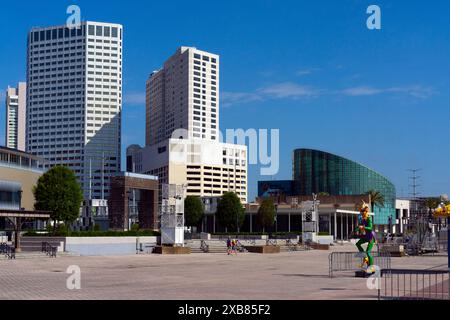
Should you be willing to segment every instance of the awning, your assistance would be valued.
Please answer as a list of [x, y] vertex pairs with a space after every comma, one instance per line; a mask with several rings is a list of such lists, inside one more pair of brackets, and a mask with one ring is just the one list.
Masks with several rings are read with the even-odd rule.
[[51, 212], [43, 211], [34, 211], [14, 210], [0, 210], [0, 217], [5, 218], [25, 218], [46, 219], [50, 219], [50, 216]]

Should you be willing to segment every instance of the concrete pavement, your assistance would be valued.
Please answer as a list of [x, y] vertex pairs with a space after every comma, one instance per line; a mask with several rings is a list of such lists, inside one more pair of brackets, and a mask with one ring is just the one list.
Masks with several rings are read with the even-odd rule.
[[[86, 299], [90, 300], [115, 299], [188, 299], [192, 300], [215, 299], [231, 299], [236, 300], [259, 299], [265, 300], [280, 299], [294, 300], [301, 299], [377, 299], [377, 290], [368, 290], [365, 279], [354, 278], [352, 272], [338, 273], [332, 280], [328, 276], [328, 251], [313, 251], [289, 252], [271, 255], [249, 254], [240, 254], [236, 256], [228, 256], [224, 254], [197, 254], [173, 256], [147, 255], [139, 255], [104, 257], [71, 257], [24, 259], [13, 261], [0, 260], [0, 299], [67, 299], [71, 300]], [[405, 257], [392, 259], [392, 268], [438, 268], [446, 265], [447, 257]], [[70, 275], [66, 273], [67, 268], [72, 265], [79, 266], [81, 271], [81, 290], [67, 290], [66, 281]], [[333, 246], [332, 251], [355, 251], [354, 245]]]

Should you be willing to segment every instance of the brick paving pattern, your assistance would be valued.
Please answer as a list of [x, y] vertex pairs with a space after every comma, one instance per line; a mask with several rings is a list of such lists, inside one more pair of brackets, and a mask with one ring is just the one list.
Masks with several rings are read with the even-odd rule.
[[[246, 254], [231, 256], [224, 254], [197, 254], [173, 256], [141, 255], [106, 257], [70, 257], [23, 259], [12, 261], [0, 260], [0, 299], [48, 299], [91, 300], [114, 299], [152, 300], [191, 299], [195, 300], [210, 299], [230, 299], [234, 300], [259, 299], [265, 300], [280, 299], [377, 299], [377, 290], [368, 290], [365, 279], [354, 278], [352, 272], [337, 274], [332, 280], [328, 276], [328, 251], [313, 250], [300, 252], [288, 252], [274, 255]], [[413, 268], [422, 269], [445, 265], [447, 257], [416, 257], [392, 258], [392, 268]], [[71, 264], [81, 267], [81, 290], [68, 290], [65, 282], [69, 276], [66, 271]], [[334, 251], [354, 251], [354, 246], [333, 246]]]

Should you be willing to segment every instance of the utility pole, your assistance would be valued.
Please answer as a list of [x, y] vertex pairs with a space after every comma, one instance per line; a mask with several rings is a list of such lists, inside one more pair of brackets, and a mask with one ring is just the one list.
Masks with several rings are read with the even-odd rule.
[[411, 172], [411, 176], [408, 178], [413, 181], [411, 183], [409, 186], [412, 188], [412, 192], [409, 194], [411, 195], [413, 199], [417, 199], [417, 198], [419, 194], [418, 189], [421, 185], [418, 184], [418, 181], [420, 178], [421, 177], [416, 174], [422, 169], [410, 169], [407, 171]]
[[421, 187], [418, 183], [420, 176], [416, 175], [422, 170], [417, 168], [415, 169], [408, 169], [409, 173], [411, 174], [409, 178], [410, 182], [409, 186], [412, 190], [413, 191], [409, 193], [414, 204], [414, 221], [416, 229], [418, 233], [419, 239], [419, 241], [422, 241], [421, 228], [422, 228], [421, 223], [419, 223], [418, 201], [419, 192], [418, 191], [418, 187]]
[[102, 162], [101, 177], [102, 189], [101, 187], [102, 195], [101, 197], [103, 201], [104, 199], [104, 166], [105, 154], [106, 153], [102, 152]]
[[89, 202], [92, 198], [92, 160], [90, 157], [89, 162]]

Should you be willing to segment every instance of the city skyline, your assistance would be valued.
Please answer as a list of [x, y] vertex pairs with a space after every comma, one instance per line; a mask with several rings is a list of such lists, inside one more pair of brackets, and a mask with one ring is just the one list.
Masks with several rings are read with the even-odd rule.
[[[384, 16], [382, 31], [369, 31], [365, 26], [367, 2], [356, 5], [351, 1], [345, 1], [338, 5], [328, 3], [324, 11], [319, 5], [287, 2], [282, 6], [270, 1], [257, 5], [255, 12], [246, 9], [251, 4], [228, 3], [228, 7], [212, 3], [209, 13], [218, 10], [222, 13], [214, 25], [212, 17], [205, 17], [210, 30], [199, 28], [202, 24], [189, 17], [189, 13], [201, 14], [181, 4], [177, 5], [179, 22], [165, 30], [153, 30], [162, 20], [150, 13], [163, 9], [173, 9], [171, 5], [146, 4], [138, 3], [122, 10], [119, 4], [94, 3], [79, 0], [83, 20], [110, 21], [124, 25], [124, 103], [122, 157], [122, 170], [125, 148], [132, 144], [145, 145], [145, 82], [151, 72], [179, 46], [195, 46], [199, 49], [219, 54], [222, 59], [221, 128], [280, 128], [280, 171], [275, 179], [288, 179], [292, 176], [290, 162], [292, 150], [298, 147], [310, 147], [334, 153], [364, 164], [383, 174], [396, 185], [398, 196], [405, 196], [410, 192], [407, 168], [422, 168], [421, 195], [449, 194], [448, 183], [450, 176], [445, 165], [450, 151], [445, 149], [445, 137], [438, 121], [449, 117], [447, 88], [450, 65], [445, 58], [448, 21], [435, 12], [445, 12], [444, 2], [438, 2], [431, 8], [423, 8], [416, 4], [405, 5], [379, 0]], [[3, 101], [6, 87], [25, 80], [26, 51], [24, 38], [33, 25], [62, 25], [66, 19], [65, 10], [70, 3], [63, 2], [28, 6], [20, 16], [16, 16], [15, 4], [7, 4], [4, 12], [12, 13], [11, 17], [5, 17], [2, 23], [10, 25], [14, 22], [19, 33], [25, 32], [23, 38], [17, 36], [6, 44], [18, 55], [10, 57], [7, 50], [2, 50], [0, 66], [3, 71], [0, 83]], [[258, 166], [251, 165], [249, 169], [249, 201], [256, 195], [256, 181], [265, 179], [258, 174]], [[0, 118], [2, 141], [4, 141], [4, 118]], [[428, 21], [434, 28], [425, 28], [421, 21]], [[43, 15], [32, 15], [38, 6]], [[234, 16], [234, 12], [240, 12], [241, 18]], [[138, 41], [144, 37], [149, 40]]]

